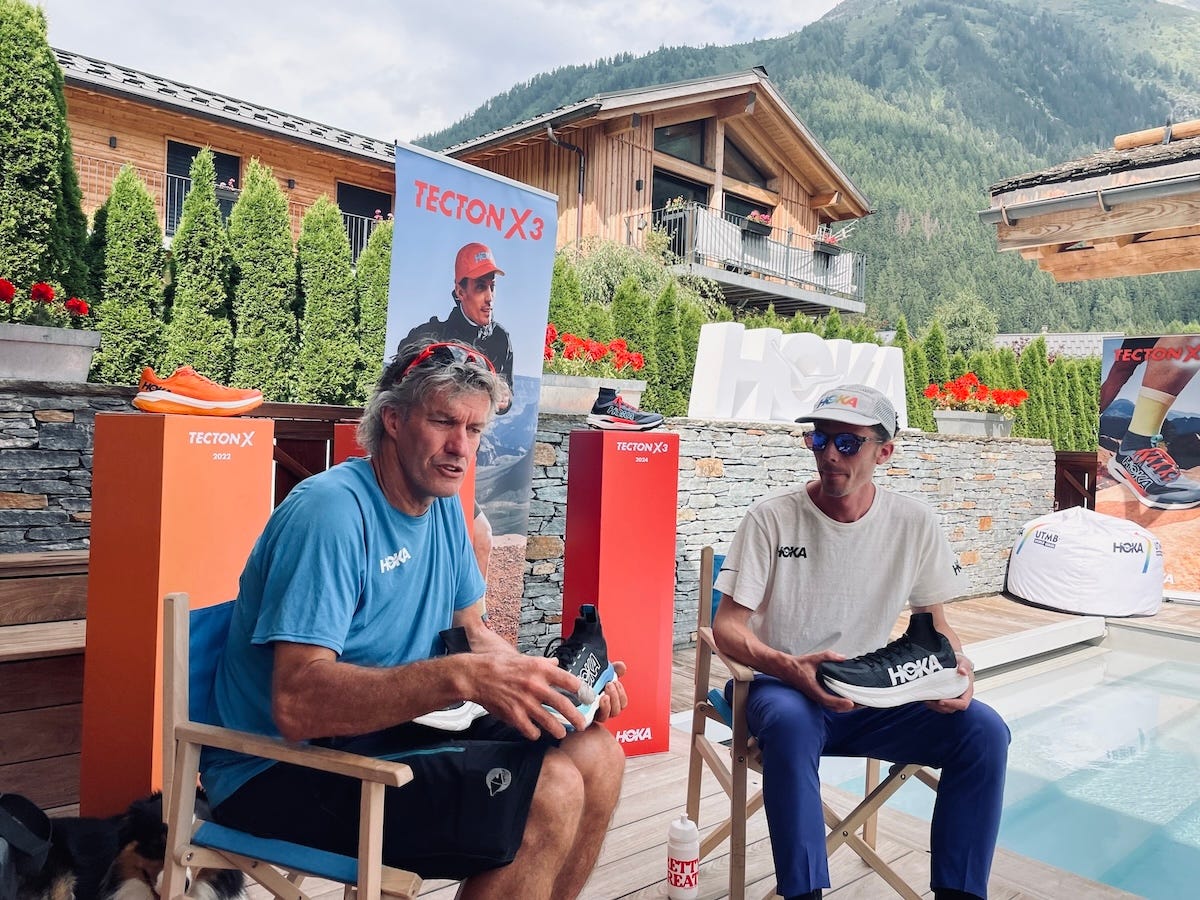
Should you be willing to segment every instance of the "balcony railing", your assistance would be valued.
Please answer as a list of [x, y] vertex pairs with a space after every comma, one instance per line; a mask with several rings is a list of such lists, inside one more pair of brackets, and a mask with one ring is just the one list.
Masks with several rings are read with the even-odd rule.
[[654, 210], [647, 221], [645, 216], [626, 217], [628, 243], [640, 246], [647, 226], [667, 233], [671, 253], [682, 263], [695, 263], [715, 270], [732, 272], [861, 301], [865, 294], [865, 259], [861, 254], [821, 241], [810, 235], [770, 228], [737, 215], [719, 211], [698, 203], [687, 203], [681, 206]]
[[[174, 237], [181, 217], [184, 199], [191, 187], [191, 178], [135, 166], [137, 173], [153, 197], [161, 226], [166, 237]], [[111, 161], [76, 155], [75, 161], [85, 208], [89, 212], [102, 204], [110, 194], [113, 182], [123, 165]], [[366, 245], [372, 231], [379, 220], [343, 212], [343, 222], [350, 242], [352, 258], [355, 262]], [[303, 216], [307, 207], [289, 200], [289, 216], [293, 239], [298, 237]], [[230, 188], [218, 188], [218, 201], [223, 217], [228, 218], [238, 193]]]

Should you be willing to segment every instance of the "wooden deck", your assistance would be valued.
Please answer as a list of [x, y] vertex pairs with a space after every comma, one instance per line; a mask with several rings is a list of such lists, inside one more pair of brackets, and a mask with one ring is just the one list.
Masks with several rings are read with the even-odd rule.
[[[620, 800], [596, 870], [581, 896], [587, 900], [616, 900], [620, 898], [665, 898], [664, 873], [668, 822], [683, 812], [687, 774], [687, 732], [673, 728], [669, 752], [630, 759]], [[998, 849], [993, 868], [990, 889], [991, 900], [1059, 900], [1079, 897], [1106, 900], [1136, 896]], [[1037, 609], [998, 595], [955, 603], [946, 615], [964, 642], [972, 643], [1078, 617]], [[880, 821], [879, 851], [917, 888], [929, 885], [928, 824], [885, 808]], [[841, 847], [830, 860], [833, 888], [824, 893], [831, 900], [872, 900], [894, 896], [888, 887], [848, 850]], [[760, 813], [749, 822], [747, 877], [756, 880], [747, 896], [761, 898], [774, 886], [772, 861], [764, 816]], [[1200, 606], [1167, 603], [1154, 619], [1133, 621], [1140, 625], [1200, 637]], [[712, 900], [727, 896], [727, 844], [708, 858], [701, 867], [700, 899]], [[675, 652], [672, 691], [672, 712], [691, 709], [694, 649]], [[728, 803], [714, 779], [706, 777], [701, 815], [702, 834]], [[450, 900], [456, 892], [455, 884], [428, 881], [421, 896], [437, 900]], [[856, 798], [831, 788], [826, 796], [839, 808], [849, 809]], [[322, 899], [341, 888], [310, 885]], [[926, 790], [916, 783], [903, 790]], [[714, 675], [714, 683], [725, 678]]]

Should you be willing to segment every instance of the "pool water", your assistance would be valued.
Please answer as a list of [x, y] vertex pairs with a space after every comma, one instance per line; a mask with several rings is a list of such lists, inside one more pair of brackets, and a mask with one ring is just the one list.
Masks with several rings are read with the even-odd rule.
[[[1161, 654], [1120, 650], [1083, 652], [1079, 661], [990, 688], [985, 685], [979, 695], [1002, 714], [1013, 732], [999, 844], [1011, 851], [1154, 900], [1200, 896], [1200, 655], [1194, 643], [1186, 646], [1184, 658], [1164, 659]], [[822, 763], [822, 776], [851, 791], [861, 791], [861, 760], [827, 760]], [[908, 785], [889, 802], [892, 807], [929, 819], [933, 793]]]

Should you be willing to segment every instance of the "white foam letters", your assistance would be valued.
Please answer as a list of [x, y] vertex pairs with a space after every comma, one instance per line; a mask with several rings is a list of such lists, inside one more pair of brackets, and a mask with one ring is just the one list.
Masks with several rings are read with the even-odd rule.
[[899, 348], [836, 339], [827, 341], [812, 333], [784, 334], [778, 329], [747, 330], [740, 323], [715, 323], [702, 326], [688, 414], [696, 418], [769, 421], [790, 421], [812, 411], [821, 393], [840, 384], [859, 383], [873, 386], [887, 395], [898, 411], [901, 428], [907, 427], [903, 356]]

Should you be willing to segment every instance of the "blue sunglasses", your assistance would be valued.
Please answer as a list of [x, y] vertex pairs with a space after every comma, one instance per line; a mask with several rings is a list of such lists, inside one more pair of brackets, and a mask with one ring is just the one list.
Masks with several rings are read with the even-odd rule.
[[857, 454], [864, 443], [870, 442], [887, 443], [883, 439], [868, 437], [864, 437], [850, 433], [841, 433], [834, 435], [830, 435], [818, 430], [814, 430], [805, 433], [803, 439], [806, 447], [815, 452], [823, 452], [831, 442], [839, 453], [846, 456], [852, 456]]

